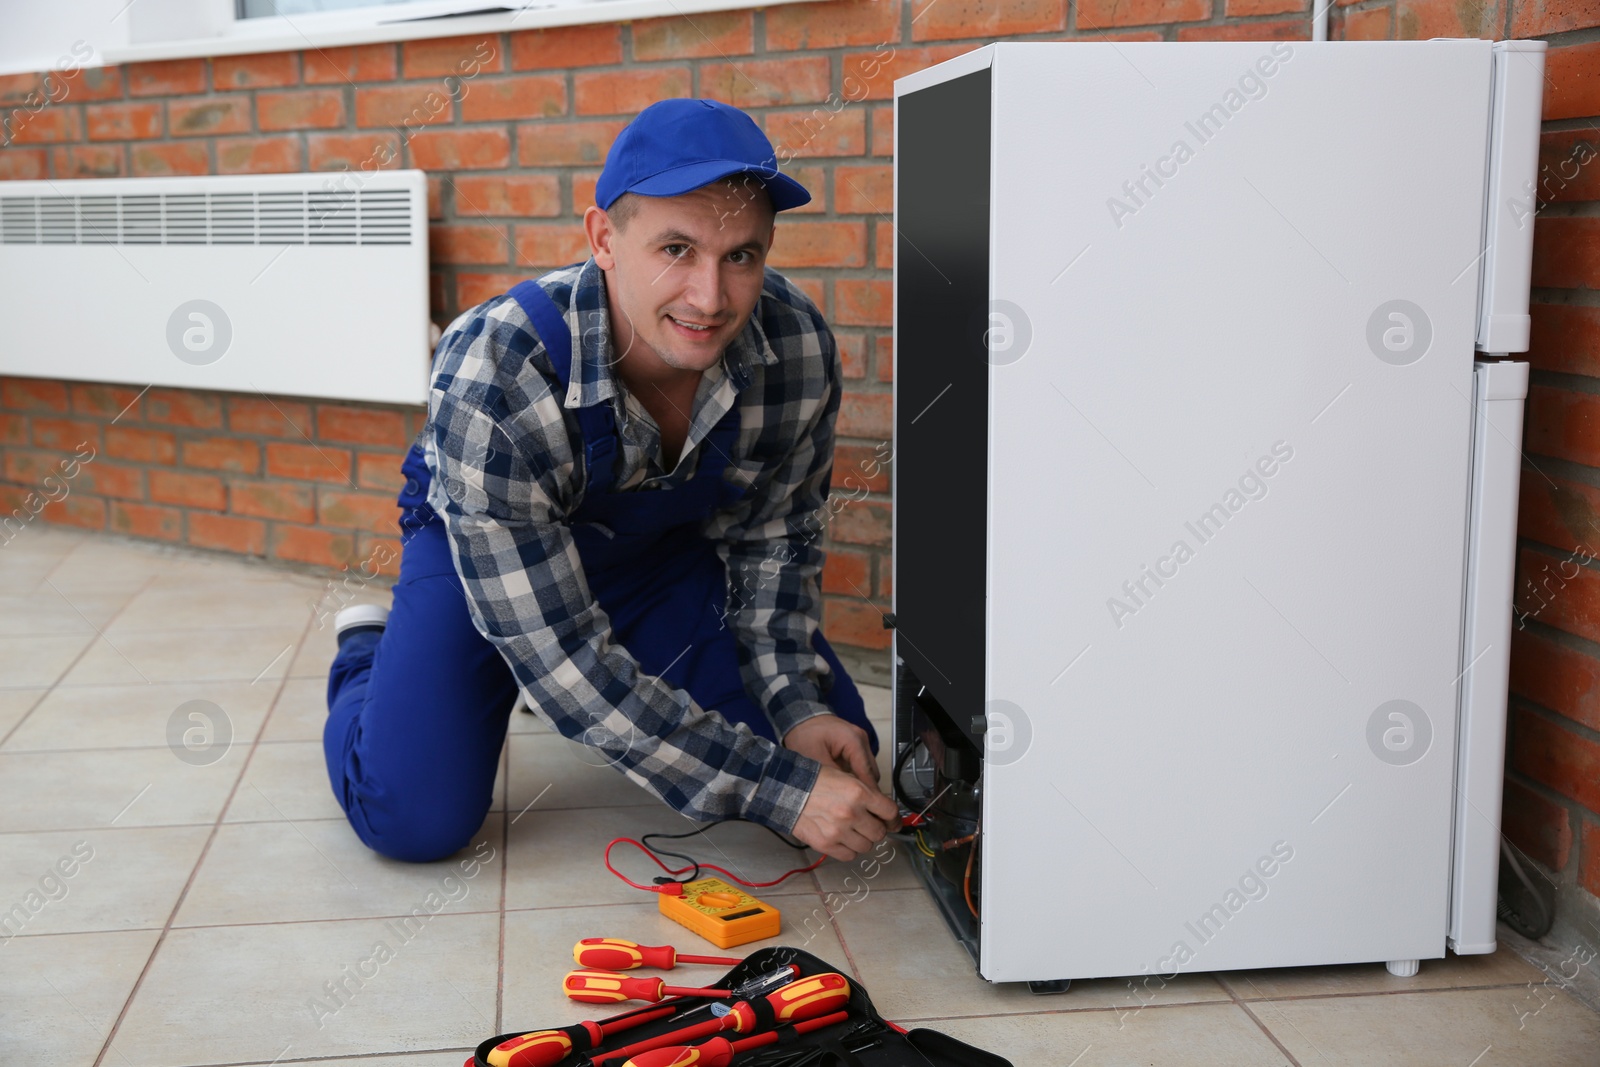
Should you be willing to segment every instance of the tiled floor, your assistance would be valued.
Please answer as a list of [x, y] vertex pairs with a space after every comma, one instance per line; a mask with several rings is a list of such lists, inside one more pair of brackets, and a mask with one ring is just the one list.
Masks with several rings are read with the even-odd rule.
[[[384, 861], [357, 843], [328, 792], [319, 741], [332, 632], [315, 624], [319, 579], [36, 525], [0, 549], [0, 898], [16, 934], [0, 945], [0, 1063], [10, 1067], [169, 1067], [173, 1065], [318, 1063], [366, 1067], [456, 1067], [480, 1039], [505, 1030], [586, 1017], [558, 994], [573, 940], [601, 934], [680, 945], [691, 939], [599, 866], [600, 845], [617, 834], [683, 827], [683, 821], [526, 715], [515, 716], [493, 811], [474, 846], [485, 862], [467, 879], [455, 863], [416, 866]], [[1019, 1067], [1118, 1064], [1572, 1065], [1600, 1063], [1600, 1019], [1511, 953], [1427, 962], [1418, 978], [1402, 981], [1375, 966], [1187, 976], [1144, 1001], [1121, 981], [1080, 982], [1065, 996], [1042, 998], [980, 981], [903, 865], [887, 865], [866, 897], [827, 917], [823, 895], [844, 873], [832, 866], [769, 893], [789, 917], [789, 945], [806, 940], [798, 916], [814, 916], [808, 948], [863, 980], [888, 1018], [937, 1027], [1003, 1054]], [[718, 830], [727, 857], [752, 872], [788, 866], [783, 850], [752, 827]], [[407, 932], [392, 923], [430, 900], [439, 910]], [[881, 723], [888, 697], [870, 694]], [[379, 941], [392, 958], [370, 965]]]

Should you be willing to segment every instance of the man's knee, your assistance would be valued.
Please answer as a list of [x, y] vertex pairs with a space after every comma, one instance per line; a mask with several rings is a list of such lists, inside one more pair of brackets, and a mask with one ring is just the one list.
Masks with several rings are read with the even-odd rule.
[[404, 862], [423, 863], [445, 859], [467, 847], [482, 826], [488, 809], [488, 803], [467, 805], [457, 803], [447, 810], [445, 805], [409, 802], [392, 811], [375, 813], [364, 820], [352, 818], [351, 823], [365, 844], [386, 857]]

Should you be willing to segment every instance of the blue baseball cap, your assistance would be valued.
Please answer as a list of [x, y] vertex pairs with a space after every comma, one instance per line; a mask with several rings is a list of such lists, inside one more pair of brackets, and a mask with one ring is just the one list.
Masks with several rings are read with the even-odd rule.
[[596, 204], [606, 210], [625, 192], [661, 197], [678, 196], [733, 174], [752, 173], [764, 183], [776, 212], [807, 204], [812, 197], [804, 187], [778, 169], [772, 143], [749, 116], [735, 107], [709, 99], [675, 98], [656, 102], [639, 113], [619, 134], [610, 149], [595, 190]]

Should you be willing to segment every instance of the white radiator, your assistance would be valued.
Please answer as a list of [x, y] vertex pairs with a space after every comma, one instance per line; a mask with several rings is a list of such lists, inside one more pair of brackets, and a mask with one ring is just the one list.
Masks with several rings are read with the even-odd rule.
[[422, 171], [244, 176], [0, 182], [0, 374], [397, 403], [425, 402], [430, 348], [426, 184]]

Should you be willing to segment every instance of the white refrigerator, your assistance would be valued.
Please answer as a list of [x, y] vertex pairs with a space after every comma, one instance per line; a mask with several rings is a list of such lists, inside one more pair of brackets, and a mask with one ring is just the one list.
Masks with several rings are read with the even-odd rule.
[[1525, 350], [1544, 43], [1447, 40], [1412, 42], [998, 43], [896, 81], [894, 562], [895, 752], [903, 799], [928, 813], [914, 859], [950, 926], [987, 980], [1028, 982], [1368, 961], [1405, 976], [1430, 957], [1493, 951], [1515, 520], [1527, 364], [1506, 356]]

